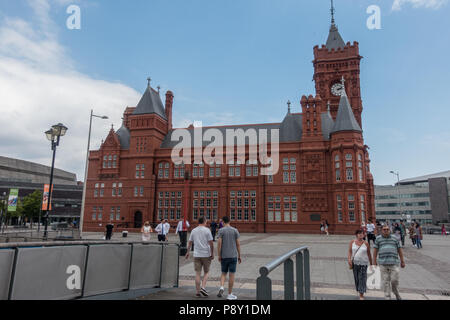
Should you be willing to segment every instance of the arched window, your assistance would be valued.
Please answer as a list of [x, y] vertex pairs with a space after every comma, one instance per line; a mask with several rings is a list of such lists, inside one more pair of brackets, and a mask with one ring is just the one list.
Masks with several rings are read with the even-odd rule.
[[114, 155], [113, 158], [113, 168], [116, 168], [117, 159], [117, 155]]
[[347, 168], [346, 171], [346, 180], [349, 181], [353, 181], [353, 169], [351, 168]]
[[108, 160], [108, 168], [111, 168], [112, 164], [112, 155], [109, 155]]

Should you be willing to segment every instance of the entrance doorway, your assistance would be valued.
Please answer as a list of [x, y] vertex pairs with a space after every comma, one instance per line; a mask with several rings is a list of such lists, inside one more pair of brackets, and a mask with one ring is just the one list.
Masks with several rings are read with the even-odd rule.
[[138, 211], [136, 213], [135, 211], [134, 218], [134, 228], [141, 228], [142, 226], [142, 212]]

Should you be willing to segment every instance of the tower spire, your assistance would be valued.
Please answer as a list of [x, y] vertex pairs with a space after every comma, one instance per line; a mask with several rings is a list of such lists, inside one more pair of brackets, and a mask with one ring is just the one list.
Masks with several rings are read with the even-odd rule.
[[335, 23], [334, 15], [335, 13], [334, 3], [333, 0], [331, 0], [331, 24], [334, 25]]

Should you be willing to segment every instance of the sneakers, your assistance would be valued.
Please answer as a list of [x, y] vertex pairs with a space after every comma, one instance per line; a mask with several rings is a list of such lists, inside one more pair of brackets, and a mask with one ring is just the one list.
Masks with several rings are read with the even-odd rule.
[[205, 288], [201, 288], [200, 292], [203, 296], [207, 297], [208, 295], [208, 293]]
[[236, 296], [231, 293], [232, 294], [228, 294], [227, 299], [228, 300], [237, 300], [237, 296]]
[[219, 292], [217, 295], [218, 297], [222, 297], [224, 292], [224, 288], [222, 287], [220, 287]]

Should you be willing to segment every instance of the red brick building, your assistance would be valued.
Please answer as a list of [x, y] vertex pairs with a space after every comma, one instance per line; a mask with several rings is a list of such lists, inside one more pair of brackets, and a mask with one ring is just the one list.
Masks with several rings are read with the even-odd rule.
[[[174, 105], [174, 94], [169, 90], [165, 95], [164, 106], [158, 92], [149, 85], [136, 108], [126, 108], [122, 127], [116, 133], [112, 128], [98, 151], [90, 151], [83, 231], [104, 231], [104, 225], [111, 220], [119, 229], [136, 230], [146, 221], [156, 223], [164, 216], [173, 226], [187, 212], [188, 220], [194, 225], [200, 215], [216, 221], [225, 215], [230, 216], [233, 224], [242, 232], [272, 232], [319, 233], [321, 219], [329, 220], [331, 234], [349, 234], [369, 218], [375, 219], [373, 178], [370, 172], [368, 148], [364, 143], [362, 131], [362, 105], [360, 85], [360, 56], [357, 42], [344, 44], [333, 19], [326, 45], [314, 47], [314, 78], [317, 96], [303, 96], [300, 102], [302, 113], [291, 113], [290, 104], [285, 118], [279, 123], [216, 127], [221, 133], [227, 129], [279, 129], [279, 171], [272, 176], [261, 175], [261, 164], [247, 161], [222, 164], [209, 163], [176, 165], [171, 161], [171, 153], [175, 143], [171, 141], [172, 132], [172, 109]], [[189, 181], [184, 179], [186, 172], [189, 176]], [[192, 126], [187, 130], [194, 131]]]

